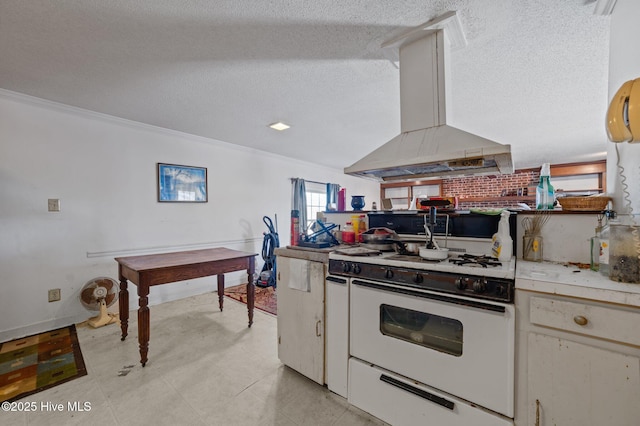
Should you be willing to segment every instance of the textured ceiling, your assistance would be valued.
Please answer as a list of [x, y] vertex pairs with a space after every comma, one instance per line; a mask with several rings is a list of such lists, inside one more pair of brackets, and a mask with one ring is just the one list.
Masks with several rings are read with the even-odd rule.
[[[0, 88], [144, 123], [340, 168], [350, 165], [400, 132], [398, 70], [382, 56], [381, 43], [448, 10], [457, 10], [469, 45], [451, 53], [452, 125], [502, 143], [511, 144], [515, 168], [538, 167], [542, 162], [563, 163], [604, 158], [606, 147], [604, 117], [607, 105], [609, 17], [595, 15], [592, 0], [412, 0], [396, 1], [338, 0], [217, 0], [1, 0], [0, 5]], [[292, 125], [290, 130], [278, 133], [266, 126], [279, 119]]]

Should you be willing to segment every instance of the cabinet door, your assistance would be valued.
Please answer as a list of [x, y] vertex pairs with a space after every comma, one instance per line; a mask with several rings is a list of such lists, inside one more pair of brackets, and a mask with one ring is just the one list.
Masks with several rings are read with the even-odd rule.
[[343, 397], [348, 398], [348, 382], [349, 336], [348, 332], [349, 322], [349, 297], [348, 280], [340, 277], [328, 276], [326, 280], [326, 369], [326, 381], [328, 389]]
[[[292, 258], [278, 257], [277, 309], [278, 339], [278, 355], [281, 362], [320, 384], [324, 383], [324, 263], [315, 262]], [[298, 281], [309, 279], [309, 291], [299, 290], [307, 285]]]
[[571, 341], [561, 338], [535, 333], [530, 333], [528, 337], [528, 425], [545, 426], [557, 425], [568, 426], [637, 425], [640, 418], [640, 358]]

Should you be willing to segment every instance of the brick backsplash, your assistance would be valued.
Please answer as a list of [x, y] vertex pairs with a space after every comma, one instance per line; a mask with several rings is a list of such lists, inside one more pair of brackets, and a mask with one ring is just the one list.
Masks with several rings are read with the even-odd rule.
[[523, 200], [475, 200], [465, 201], [466, 198], [501, 197], [504, 195], [524, 195], [535, 196], [535, 194], [531, 189], [536, 186], [539, 180], [539, 170], [516, 170], [513, 174], [503, 175], [493, 175], [442, 179], [442, 195], [450, 197], [457, 196], [459, 200], [459, 209], [465, 209], [476, 207], [503, 207], [516, 206], [518, 202], [525, 202], [531, 206], [535, 203]]

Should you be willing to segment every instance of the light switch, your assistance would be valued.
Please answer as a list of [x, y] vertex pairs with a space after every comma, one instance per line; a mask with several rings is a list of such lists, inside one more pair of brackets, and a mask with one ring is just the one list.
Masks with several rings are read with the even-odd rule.
[[60, 200], [58, 199], [48, 199], [48, 211], [51, 212], [59, 212], [60, 210]]

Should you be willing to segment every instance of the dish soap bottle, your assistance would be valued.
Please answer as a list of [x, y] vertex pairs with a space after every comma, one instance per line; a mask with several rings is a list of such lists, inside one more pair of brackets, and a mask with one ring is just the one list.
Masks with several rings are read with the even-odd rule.
[[492, 254], [500, 261], [510, 261], [513, 253], [513, 241], [510, 235], [509, 224], [509, 220], [510, 212], [507, 210], [502, 210], [501, 217], [498, 227], [498, 232], [493, 235], [492, 240]]
[[541, 168], [540, 175], [540, 180], [536, 190], [536, 210], [553, 210], [554, 206], [555, 196], [554, 189], [550, 181], [550, 163], [544, 163]]

